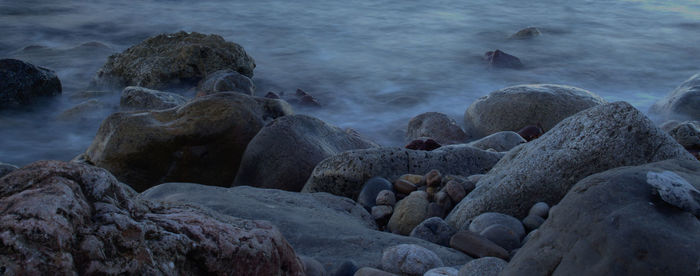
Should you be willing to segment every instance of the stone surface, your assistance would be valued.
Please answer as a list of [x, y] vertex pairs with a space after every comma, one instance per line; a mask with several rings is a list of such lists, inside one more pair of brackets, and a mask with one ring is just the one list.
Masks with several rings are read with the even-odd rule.
[[130, 86], [125, 88], [122, 92], [120, 100], [120, 107], [124, 110], [150, 110], [155, 109], [155, 110], [172, 108], [186, 103], [187, 99], [177, 94], [149, 89], [136, 86]]
[[430, 187], [438, 187], [441, 185], [442, 181], [442, 175], [439, 170], [433, 169], [428, 172], [424, 177], [426, 185]]
[[442, 145], [430, 138], [424, 140], [423, 139], [419, 139], [410, 141], [404, 148], [414, 150], [431, 151], [441, 147]]
[[647, 173], [647, 183], [653, 187], [653, 191], [660, 196], [663, 201], [680, 209], [689, 212], [699, 218], [700, 218], [700, 191], [679, 175], [671, 171], [653, 172], [651, 171]]
[[252, 80], [248, 77], [234, 70], [228, 69], [220, 70], [207, 75], [199, 84], [197, 88], [197, 96], [201, 96], [208, 95], [219, 92], [226, 92], [228, 91], [242, 93], [249, 95], [253, 95], [255, 91], [255, 86]]
[[115, 175], [119, 180], [128, 184], [138, 191], [142, 191], [152, 186], [168, 181], [187, 181], [210, 185], [230, 186], [234, 179], [246, 146], [267, 121], [291, 113], [291, 108], [284, 101], [252, 97], [238, 93], [218, 93], [210, 96], [198, 98], [177, 108], [162, 110], [123, 112], [112, 114], [103, 121], [94, 140], [85, 155], [88, 162], [107, 169]]
[[536, 202], [530, 209], [527, 215], [531, 215], [538, 216], [545, 219], [548, 217], [548, 212], [549, 214], [550, 209], [549, 205], [545, 202]]
[[453, 202], [457, 203], [459, 202], [466, 196], [467, 192], [465, 191], [464, 186], [456, 181], [455, 182], [454, 180], [449, 182], [445, 185], [444, 190]]
[[437, 268], [434, 268], [430, 270], [429, 270], [422, 276], [458, 276], [458, 274], [459, 270], [455, 268], [449, 267], [441, 267]]
[[386, 249], [383, 251], [382, 258], [382, 269], [388, 272], [404, 275], [417, 276], [421, 276], [430, 269], [443, 266], [442, 260], [433, 252], [421, 246], [413, 244], [400, 244]]
[[[354, 133], [349, 133], [335, 126], [326, 123], [316, 118], [304, 115], [291, 115], [278, 118], [264, 126], [249, 143], [243, 155], [238, 173], [233, 184], [235, 186], [245, 185], [266, 188], [272, 188], [293, 191], [300, 191], [309, 177], [315, 166], [324, 159], [348, 150], [372, 148], [378, 145]], [[371, 199], [370, 203], [376, 198], [376, 194]]]
[[[377, 198], [380, 192], [385, 191], [393, 191], [392, 184], [387, 180], [381, 177], [374, 177], [367, 181], [363, 186], [358, 197], [357, 202], [368, 210], [375, 206]], [[384, 204], [387, 205], [394, 205], [392, 204]]]
[[458, 276], [498, 276], [502, 270], [507, 266], [507, 262], [499, 258], [491, 257], [486, 257], [473, 260], [464, 265], [459, 271]]
[[502, 68], [519, 69], [524, 67], [520, 59], [515, 56], [506, 53], [498, 49], [494, 51], [489, 51], [484, 54], [484, 59], [487, 63], [490, 68]]
[[430, 217], [418, 225], [410, 232], [409, 236], [418, 238], [437, 244], [444, 246], [449, 246], [449, 241], [451, 237], [456, 231], [450, 226], [440, 217]]
[[507, 251], [491, 241], [477, 234], [470, 231], [458, 231], [450, 240], [450, 247], [457, 249], [475, 258], [480, 258], [489, 256], [504, 259], [508, 259], [509, 255]]
[[18, 167], [14, 165], [0, 162], [0, 178], [9, 173], [17, 169], [18, 169]]
[[669, 131], [668, 132], [670, 136], [674, 138], [677, 142], [687, 149], [691, 149], [700, 150], [700, 122], [694, 121], [687, 121], [680, 123]]
[[407, 180], [399, 178], [394, 183], [393, 187], [398, 193], [405, 194], [409, 194], [412, 192], [417, 190], [417, 186], [411, 182]]
[[56, 118], [61, 121], [67, 122], [81, 120], [90, 119], [101, 120], [102, 116], [106, 116], [110, 109], [108, 106], [99, 100], [95, 99], [91, 99], [79, 103], [65, 110], [59, 114]]
[[430, 202], [428, 206], [428, 211], [427, 216], [428, 218], [435, 217], [443, 218], [445, 217], [446, 209], [440, 205], [434, 202]]
[[700, 161], [667, 160], [635, 167], [623, 167], [592, 175], [578, 182], [564, 198], [552, 210], [548, 219], [519, 251], [505, 269], [502, 275], [697, 275], [700, 256], [700, 220], [689, 213], [667, 203], [653, 192], [653, 187], [646, 182], [648, 172], [660, 173], [671, 171], [687, 181], [696, 189], [700, 188]]
[[370, 267], [362, 267], [353, 275], [356, 276], [396, 276], [396, 274], [391, 273], [378, 269]]
[[[384, 189], [377, 194], [377, 196], [375, 202], [377, 205], [381, 205], [394, 206], [396, 202], [395, 194], [390, 190]], [[362, 192], [361, 192], [359, 197], [358, 198], [358, 204], [359, 202], [359, 198], [362, 198]]]
[[539, 216], [535, 215], [529, 215], [523, 219], [522, 223], [525, 228], [527, 231], [531, 231], [536, 229], [544, 223], [545, 219]]
[[661, 116], [665, 119], [694, 120], [700, 120], [700, 74], [695, 74], [684, 82], [678, 87], [662, 99], [656, 102], [650, 109], [650, 113]]
[[698, 161], [694, 157], [641, 113], [626, 102], [615, 102], [586, 110], [564, 120], [540, 138], [511, 150], [488, 174], [480, 179], [475, 190], [465, 197], [446, 219], [453, 226], [462, 224], [469, 219], [485, 212], [499, 212], [523, 219], [532, 205], [537, 202], [556, 204], [569, 190], [578, 181], [589, 175], [622, 166], [638, 165], [672, 158]]
[[417, 193], [413, 193], [397, 203], [393, 213], [388, 223], [388, 229], [393, 233], [406, 236], [410, 234], [413, 229], [427, 218], [429, 200]]
[[92, 87], [103, 88], [116, 88], [120, 89], [127, 86], [140, 86], [152, 89], [165, 90], [173, 88], [188, 88], [196, 86], [198, 82], [208, 74], [223, 69], [229, 69], [234, 70], [248, 77], [252, 77], [255, 66], [254, 59], [248, 55], [242, 47], [235, 43], [225, 41], [221, 36], [196, 33], [179, 32], [171, 34], [161, 34], [147, 39], [119, 54], [112, 55], [97, 73], [92, 83]]
[[33, 104], [43, 97], [48, 97], [60, 95], [62, 91], [61, 83], [54, 71], [19, 60], [13, 59], [0, 59], [0, 90], [0, 108], [15, 107]]
[[424, 151], [418, 151], [396, 148], [383, 148], [348, 151], [325, 159], [316, 166], [309, 179], [302, 190], [304, 192], [327, 192], [352, 198], [356, 198], [363, 184], [372, 176], [380, 175], [392, 180], [406, 173], [417, 174], [424, 174], [433, 169], [437, 169], [446, 174], [468, 175], [487, 172], [500, 158], [503, 154], [487, 152], [464, 145], [449, 145], [430, 152]]
[[386, 225], [386, 224], [391, 217], [393, 212], [393, 208], [392, 206], [380, 205], [376, 205], [378, 206], [373, 206], [371, 209], [371, 214], [373, 219], [380, 225]]
[[518, 131], [526, 126], [540, 123], [544, 131], [548, 131], [561, 121], [566, 118], [588, 108], [606, 103], [602, 98], [586, 90], [569, 86], [549, 84], [530, 84], [513, 86], [494, 91], [485, 96], [479, 98], [468, 107], [464, 115], [464, 120], [467, 131], [478, 137], [488, 135], [502, 131]]
[[522, 29], [509, 37], [512, 39], [531, 39], [540, 36], [541, 34], [540, 30], [535, 27], [527, 27], [529, 28]]
[[322, 264], [314, 258], [305, 256], [300, 256], [300, 259], [303, 265], [304, 271], [306, 276], [327, 276], [328, 274]]
[[427, 112], [414, 117], [409, 121], [406, 136], [406, 140], [409, 141], [427, 137], [431, 138], [440, 144], [445, 145], [465, 142], [469, 138], [455, 121], [455, 120], [442, 113], [434, 112]]
[[495, 224], [488, 227], [479, 234], [484, 237], [498, 245], [504, 249], [508, 251], [515, 249], [520, 247], [520, 235], [510, 228], [506, 226], [498, 224]]
[[468, 225], [466, 224], [461, 228], [464, 229], [468, 228], [471, 232], [478, 233], [482, 232], [489, 227], [493, 225], [502, 225], [512, 230], [516, 233], [518, 237], [523, 237], [526, 233], [523, 225], [518, 219], [511, 216], [499, 213], [492, 212], [488, 212], [479, 215], [472, 220]]
[[420, 245], [434, 252], [449, 266], [465, 264], [471, 258], [455, 250], [437, 245], [420, 239], [378, 231], [374, 221], [364, 208], [347, 198], [335, 196], [325, 193], [298, 193], [272, 189], [265, 189], [243, 186], [229, 188], [181, 183], [170, 183], [156, 186], [142, 193], [141, 197], [157, 200], [164, 200], [199, 204], [225, 214], [237, 217], [266, 220], [277, 226], [298, 254], [315, 258], [326, 266], [327, 271], [334, 271], [341, 264], [347, 261], [354, 261], [358, 267], [368, 266], [380, 267], [382, 250], [390, 246], [407, 243]]
[[341, 264], [337, 268], [332, 275], [335, 276], [353, 276], [360, 269], [354, 261], [348, 260], [350, 261], [346, 261]]
[[161, 203], [140, 199], [132, 189], [120, 183], [104, 169], [79, 164], [54, 161], [39, 161], [15, 171], [0, 179], [0, 242], [3, 246], [0, 262], [3, 273], [10, 275], [96, 274], [165, 275], [225, 274], [250, 275], [303, 275], [303, 268], [293, 249], [274, 226], [268, 222], [247, 220], [226, 216], [190, 205], [178, 203]]
[[502, 152], [508, 151], [516, 146], [528, 142], [522, 137], [518, 133], [511, 131], [500, 131], [487, 136], [478, 140], [469, 143], [470, 146], [478, 148], [483, 150], [492, 149], [497, 151]]

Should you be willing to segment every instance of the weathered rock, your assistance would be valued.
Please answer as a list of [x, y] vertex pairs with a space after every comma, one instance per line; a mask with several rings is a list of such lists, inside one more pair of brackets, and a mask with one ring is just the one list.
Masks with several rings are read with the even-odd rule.
[[305, 256], [300, 256], [300, 259], [303, 265], [303, 268], [306, 276], [324, 276], [328, 275], [328, 274], [322, 264], [314, 258]]
[[290, 103], [297, 103], [302, 106], [311, 107], [317, 108], [322, 106], [318, 100], [310, 94], [305, 91], [301, 89], [297, 89], [295, 93], [296, 99], [292, 100], [290, 100]]
[[360, 267], [365, 266], [380, 267], [382, 249], [399, 244], [417, 244], [433, 251], [449, 266], [465, 264], [470, 258], [460, 252], [419, 239], [378, 231], [374, 221], [364, 208], [347, 198], [335, 196], [325, 193], [298, 193], [272, 189], [262, 189], [245, 186], [228, 188], [180, 183], [170, 183], [157, 186], [142, 193], [141, 197], [157, 200], [164, 200], [199, 204], [228, 215], [244, 218], [252, 218], [270, 221], [277, 226], [298, 254], [315, 258], [326, 266], [327, 271], [332, 271], [344, 262], [352, 260]]
[[432, 187], [438, 187], [441, 185], [442, 181], [442, 175], [439, 170], [433, 169], [426, 174], [424, 178], [427, 186]]
[[130, 86], [125, 88], [122, 92], [120, 100], [120, 108], [127, 110], [155, 110], [172, 108], [186, 103], [187, 99], [177, 94], [154, 90], [136, 86]]
[[417, 190], [417, 186], [407, 180], [399, 178], [394, 183], [393, 187], [398, 193], [405, 194], [409, 194], [412, 192]]
[[263, 97], [267, 98], [276, 99], [281, 99], [281, 98], [277, 93], [270, 91]]
[[538, 216], [544, 219], [546, 219], [548, 216], [550, 209], [549, 205], [545, 202], [536, 202], [530, 209], [528, 213], [528, 215]]
[[433, 169], [437, 169], [446, 174], [468, 175], [486, 172], [499, 160], [502, 154], [488, 152], [464, 145], [450, 145], [430, 152], [409, 150], [397, 148], [383, 148], [348, 151], [328, 158], [320, 162], [314, 169], [302, 192], [327, 192], [356, 199], [362, 185], [372, 176], [381, 175], [389, 179], [394, 179], [406, 173], [417, 174], [424, 174]]
[[81, 120], [90, 118], [99, 119], [101, 113], [109, 111], [108, 106], [100, 101], [96, 99], [91, 99], [82, 102], [60, 113], [56, 118], [62, 121], [68, 121]]
[[55, 161], [40, 161], [13, 172], [0, 179], [0, 242], [3, 246], [0, 263], [3, 272], [11, 275], [56, 274], [136, 274], [193, 275], [198, 274], [277, 275], [303, 275], [302, 266], [294, 251], [274, 226], [267, 222], [239, 219], [204, 210], [194, 206], [177, 203], [166, 204], [139, 199], [133, 190], [119, 182], [105, 170], [91, 166]]
[[534, 38], [541, 35], [541, 34], [540, 30], [535, 27], [530, 27], [523, 29], [510, 36], [511, 39], [529, 39]]
[[700, 163], [696, 161], [669, 160], [635, 167], [622, 167], [590, 176], [578, 182], [551, 212], [547, 220], [518, 252], [505, 269], [503, 275], [697, 275], [700, 256], [700, 220], [689, 213], [667, 203], [653, 192], [654, 188], [647, 183], [648, 173], [672, 172], [691, 184], [696, 189], [700, 189]]
[[430, 137], [440, 144], [444, 145], [461, 143], [465, 141], [469, 138], [455, 121], [455, 120], [442, 113], [434, 112], [427, 112], [414, 117], [409, 121], [406, 135], [406, 139], [410, 141], [426, 137]]
[[128, 184], [138, 191], [142, 191], [154, 185], [170, 181], [189, 181], [210, 185], [229, 186], [233, 182], [244, 150], [249, 142], [268, 120], [291, 113], [291, 108], [284, 101], [252, 97], [238, 93], [218, 93], [210, 96], [198, 98], [177, 108], [144, 112], [123, 112], [113, 114], [104, 120], [85, 156], [88, 162], [107, 169], [115, 175], [119, 180]]
[[393, 208], [392, 206], [382, 205], [376, 205], [378, 206], [373, 206], [371, 209], [371, 214], [373, 219], [380, 225], [386, 225], [388, 221], [391, 217], [393, 212]]
[[180, 32], [172, 34], [162, 34], [149, 38], [119, 54], [112, 55], [98, 72], [92, 83], [93, 87], [118, 88], [129, 86], [140, 86], [152, 89], [165, 90], [178, 87], [193, 87], [208, 74], [223, 69], [230, 69], [252, 78], [255, 65], [254, 59], [248, 55], [240, 45], [232, 42], [227, 42], [219, 35], [206, 35], [194, 32], [190, 33]]
[[511, 216], [499, 213], [492, 212], [488, 212], [479, 215], [472, 220], [468, 225], [466, 223], [462, 229], [468, 228], [471, 232], [480, 233], [489, 227], [495, 225], [502, 225], [512, 230], [516, 233], [519, 238], [524, 236], [526, 232], [523, 225], [518, 219]]
[[465, 124], [475, 136], [483, 136], [502, 131], [517, 131], [529, 125], [540, 123], [544, 131], [548, 131], [562, 120], [581, 111], [594, 106], [604, 104], [605, 100], [589, 91], [574, 87], [550, 84], [532, 84], [530, 85], [517, 85], [494, 91], [474, 101], [465, 112], [464, 118]]
[[430, 269], [443, 266], [442, 260], [433, 252], [421, 246], [413, 244], [401, 244], [396, 246], [390, 247], [383, 251], [382, 260], [382, 269], [388, 272], [397, 273], [403, 275], [410, 275], [421, 276]]
[[197, 90], [197, 96], [204, 96], [219, 92], [225, 92], [229, 91], [247, 94], [248, 95], [253, 95], [255, 91], [255, 86], [252, 80], [248, 77], [234, 70], [228, 69], [224, 69], [212, 73], [206, 76], [199, 84]]
[[15, 107], [33, 104], [43, 97], [49, 97], [61, 94], [62, 90], [61, 83], [54, 71], [22, 61], [14, 59], [0, 59], [0, 90], [0, 108], [11, 107]]
[[523, 67], [523, 65], [519, 58], [512, 55], [506, 53], [498, 49], [494, 51], [489, 51], [484, 54], [484, 59], [487, 63], [489, 67], [494, 68], [502, 68], [519, 69]]
[[650, 113], [662, 116], [666, 119], [695, 120], [700, 120], [700, 74], [695, 74], [670, 93], [664, 98], [656, 102], [650, 109]]
[[422, 222], [418, 225], [410, 232], [409, 236], [418, 238], [434, 243], [444, 246], [449, 246], [449, 241], [451, 237], [456, 231], [450, 226], [440, 217], [430, 217]]
[[465, 190], [463, 185], [454, 180], [449, 182], [445, 185], [444, 190], [451, 199], [453, 203], [454, 202], [457, 203], [461, 201], [466, 195], [467, 194]]
[[18, 167], [14, 165], [0, 162], [0, 178], [9, 173], [17, 169], [18, 169]]
[[[393, 191], [392, 184], [387, 180], [381, 177], [374, 177], [367, 181], [363, 186], [358, 197], [357, 202], [368, 210], [375, 206], [377, 198], [380, 192], [385, 191]], [[393, 204], [384, 204], [389, 205], [393, 206]]]
[[438, 268], [434, 268], [430, 270], [429, 270], [422, 276], [458, 276], [458, 272], [459, 272], [456, 268], [448, 267], [440, 267]]
[[413, 193], [402, 200], [398, 202], [388, 223], [388, 229], [393, 233], [407, 236], [418, 225], [427, 218], [428, 206], [429, 202], [428, 199], [422, 196], [418, 193]]
[[[377, 147], [376, 144], [358, 135], [346, 132], [339, 128], [328, 124], [318, 119], [304, 115], [292, 115], [279, 118], [264, 126], [250, 142], [245, 150], [238, 173], [234, 182], [233, 186], [246, 185], [265, 188], [272, 188], [293, 191], [300, 191], [309, 177], [315, 166], [324, 159], [348, 150]], [[375, 194], [367, 198], [369, 203], [373, 203], [376, 196]]]
[[522, 223], [527, 231], [531, 231], [536, 229], [544, 223], [545, 219], [539, 216], [535, 215], [529, 215], [523, 219]]
[[468, 231], [458, 231], [450, 240], [450, 247], [457, 249], [475, 258], [480, 258], [489, 256], [504, 259], [508, 259], [509, 255], [507, 251], [491, 241], [475, 233]]
[[[375, 201], [377, 205], [381, 205], [394, 206], [396, 202], [395, 194], [390, 190], [386, 189], [382, 190], [378, 193]], [[357, 199], [362, 198], [362, 192], [361, 192], [359, 197]], [[359, 204], [359, 199], [358, 202]]]
[[353, 275], [356, 276], [396, 276], [396, 274], [390, 273], [385, 271], [370, 267], [362, 267]]
[[700, 191], [682, 177], [672, 171], [654, 172], [651, 171], [647, 173], [647, 183], [653, 187], [653, 191], [660, 196], [663, 201], [680, 209], [689, 212], [699, 218], [700, 218]]
[[497, 132], [475, 141], [469, 143], [470, 146], [478, 148], [484, 150], [490, 149], [490, 148], [500, 152], [508, 151], [516, 146], [528, 142], [520, 135], [512, 131], [500, 131], [502, 132]]
[[477, 259], [473, 260], [464, 265], [459, 271], [458, 276], [498, 276], [502, 270], [507, 266], [507, 262], [499, 258], [491, 257], [484, 257]]
[[498, 224], [495, 224], [488, 227], [479, 234], [484, 237], [498, 245], [504, 249], [508, 251], [515, 249], [520, 247], [520, 238], [521, 236], [510, 228], [506, 226]]
[[359, 269], [359, 268], [355, 262], [351, 260], [343, 262], [339, 267], [338, 265], [338, 267], [332, 275], [335, 276], [353, 276]]
[[467, 220], [484, 212], [499, 212], [521, 218], [525, 217], [530, 207], [537, 202], [556, 204], [576, 182], [591, 174], [622, 166], [638, 165], [672, 158], [690, 160], [696, 159], [669, 136], [657, 127], [640, 112], [626, 102], [617, 102], [591, 108], [566, 119], [540, 138], [517, 147], [509, 152], [492, 170], [477, 183], [477, 188], [461, 201], [445, 220], [453, 226], [462, 225]]
[[700, 125], [699, 125], [692, 121], [688, 121], [677, 124], [677, 126], [668, 131], [669, 135], [674, 138], [677, 142], [687, 149], [693, 149], [700, 150]]

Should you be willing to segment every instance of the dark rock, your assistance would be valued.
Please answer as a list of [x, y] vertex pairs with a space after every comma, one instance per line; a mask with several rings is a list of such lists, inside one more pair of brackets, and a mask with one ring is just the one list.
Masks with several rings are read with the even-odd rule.
[[475, 233], [468, 231], [458, 231], [450, 240], [450, 247], [457, 249], [473, 257], [478, 258], [487, 257], [487, 256], [500, 258], [506, 260], [508, 259], [509, 255], [507, 251], [491, 241]]
[[[387, 180], [381, 177], [375, 177], [368, 180], [363, 186], [357, 199], [357, 202], [367, 210], [369, 211], [372, 207], [376, 205], [377, 198], [380, 192], [387, 190], [393, 193], [393, 188], [391, 183]], [[382, 204], [385, 205], [394, 205], [392, 204]]]
[[414, 117], [409, 121], [406, 136], [407, 140], [411, 141], [425, 137], [429, 137], [438, 143], [444, 145], [461, 143], [465, 141], [469, 138], [455, 121], [455, 120], [442, 113], [434, 112], [427, 112]]
[[459, 202], [465, 197], [467, 193], [466, 192], [463, 185], [454, 180], [449, 182], [445, 185], [444, 190], [448, 195], [451, 198], [452, 202], [458, 203]]
[[328, 274], [322, 264], [314, 258], [305, 256], [300, 256], [300, 259], [303, 265], [304, 271], [306, 276], [327, 276]]
[[299, 89], [297, 89], [295, 95], [297, 98], [299, 104], [303, 106], [316, 107], [320, 107], [322, 106], [315, 97], [314, 97], [303, 90]]
[[536, 202], [530, 209], [528, 213], [528, 215], [538, 216], [544, 219], [546, 219], [548, 216], [550, 209], [549, 205], [545, 202]]
[[432, 139], [420, 140], [414, 140], [410, 142], [404, 147], [407, 149], [417, 150], [430, 151], [434, 150], [441, 147], [441, 145]]
[[353, 276], [359, 269], [359, 268], [355, 262], [351, 260], [343, 262], [338, 268], [337, 268], [333, 274], [333, 276]]
[[[394, 206], [396, 202], [395, 194], [390, 190], [386, 189], [380, 191], [377, 195], [375, 202], [377, 205], [381, 205]], [[360, 195], [358, 198], [358, 202], [359, 204], [359, 199], [363, 197], [363, 192], [361, 191]]]
[[405, 194], [409, 194], [412, 192], [417, 190], [417, 186], [407, 180], [401, 179], [400, 178], [395, 181], [393, 186], [395, 190], [399, 193]]
[[53, 70], [33, 65], [29, 63], [14, 59], [0, 59], [0, 90], [0, 108], [11, 107], [16, 107], [33, 104], [43, 97], [48, 97], [60, 95], [62, 91], [61, 83]]
[[418, 192], [414, 192], [402, 200], [397, 203], [393, 214], [388, 223], [388, 229], [393, 233], [406, 236], [418, 225], [427, 218], [427, 214], [429, 201]]
[[512, 131], [500, 131], [502, 132], [497, 132], [475, 141], [469, 143], [470, 146], [478, 148], [484, 150], [493, 149], [499, 152], [503, 152], [508, 151], [513, 148], [523, 143], [528, 142], [520, 135]]
[[409, 235], [409, 236], [418, 238], [438, 244], [444, 246], [449, 246], [449, 241], [451, 237], [456, 231], [450, 226], [440, 217], [430, 217], [422, 222], [413, 229]]
[[527, 231], [531, 231], [536, 229], [541, 225], [544, 223], [545, 219], [539, 216], [535, 215], [529, 215], [523, 219], [522, 223]]
[[281, 99], [281, 98], [277, 93], [270, 91], [263, 97], [267, 98], [276, 99]]
[[[502, 225], [514, 231], [517, 235], [518, 239], [524, 236], [526, 232], [523, 225], [518, 219], [511, 216], [499, 213], [492, 212], [488, 212], [480, 215], [476, 217], [468, 224], [468, 228], [471, 232], [478, 233], [482, 233], [486, 229], [491, 226], [496, 225]], [[462, 229], [466, 228], [466, 223]]]
[[519, 233], [517, 233], [510, 228], [506, 226], [498, 224], [495, 224], [488, 227], [479, 234], [484, 237], [498, 245], [504, 249], [508, 251], [515, 249], [520, 247], [520, 238]]
[[650, 113], [661, 116], [665, 119], [694, 120], [700, 120], [700, 74], [695, 74], [670, 93], [664, 98], [656, 102], [650, 109]]
[[130, 86], [125, 88], [122, 92], [120, 100], [120, 108], [127, 110], [153, 110], [166, 109], [185, 104], [187, 99], [177, 94], [149, 89], [135, 86]]
[[496, 49], [495, 51], [489, 51], [484, 54], [484, 59], [490, 67], [495, 68], [504, 68], [519, 69], [523, 67], [523, 65], [519, 58]]
[[371, 209], [371, 214], [373, 218], [377, 223], [378, 225], [382, 226], [386, 225], [391, 217], [393, 212], [393, 208], [392, 206], [382, 205], [376, 205], [378, 206], [373, 206]]
[[473, 260], [464, 265], [459, 271], [458, 276], [498, 276], [502, 270], [507, 266], [507, 262], [502, 259], [493, 257], [484, 257], [477, 259]]
[[518, 131], [517, 134], [519, 135], [528, 142], [540, 137], [540, 136], [545, 133], [540, 123], [536, 124], [538, 125], [532, 125], [526, 126]]
[[430, 202], [428, 206], [428, 212], [427, 216], [428, 218], [435, 217], [444, 218], [445, 216], [446, 210], [437, 203], [433, 202]]
[[383, 251], [382, 260], [382, 269], [388, 272], [396, 273], [409, 276], [421, 276], [430, 269], [443, 266], [442, 260], [433, 252], [421, 246], [413, 244], [401, 244], [396, 246], [390, 247]]
[[17, 169], [18, 169], [18, 167], [14, 165], [0, 162], [0, 178], [9, 173]]
[[442, 181], [442, 174], [437, 170], [434, 169], [430, 171], [425, 175], [425, 181], [427, 186], [432, 187], [439, 187]]
[[219, 70], [205, 76], [207, 77], [199, 83], [197, 90], [197, 96], [204, 96], [219, 92], [236, 92], [249, 95], [253, 95], [255, 91], [255, 86], [252, 80], [248, 77], [234, 70], [229, 69]]
[[443, 191], [441, 191], [435, 194], [435, 203], [439, 205], [442, 209], [443, 211], [447, 211], [451, 210], [454, 205], [451, 200], [451, 199], [447, 193]]
[[541, 35], [541, 34], [540, 30], [535, 27], [530, 27], [523, 29], [510, 36], [511, 39], [529, 39], [534, 38]]

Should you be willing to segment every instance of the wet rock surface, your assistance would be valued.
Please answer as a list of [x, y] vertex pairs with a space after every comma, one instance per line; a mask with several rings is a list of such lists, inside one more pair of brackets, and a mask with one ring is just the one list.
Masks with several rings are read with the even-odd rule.
[[425, 137], [428, 137], [433, 139], [440, 144], [445, 145], [459, 143], [466, 141], [469, 137], [453, 119], [442, 113], [434, 112], [427, 112], [414, 117], [409, 121], [406, 136], [407, 140], [410, 141]]
[[156, 110], [172, 108], [186, 103], [187, 99], [184, 97], [174, 93], [154, 90], [136, 86], [130, 86], [125, 88], [122, 92], [120, 100], [120, 108], [124, 110], [150, 110], [154, 109]]
[[60, 95], [62, 91], [61, 83], [54, 71], [19, 60], [15, 59], [0, 59], [0, 108], [16, 107], [29, 105], [37, 102], [42, 98], [50, 97]]

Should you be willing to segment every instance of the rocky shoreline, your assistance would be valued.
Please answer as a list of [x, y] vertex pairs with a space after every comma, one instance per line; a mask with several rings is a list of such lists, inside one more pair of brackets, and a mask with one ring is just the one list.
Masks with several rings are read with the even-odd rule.
[[[476, 100], [464, 112], [463, 127], [447, 115], [436, 112], [421, 113], [407, 123], [406, 147], [383, 147], [352, 129], [342, 129], [312, 116], [295, 114], [294, 109], [323, 108], [323, 104], [300, 88], [294, 96], [257, 91], [253, 78], [255, 60], [239, 45], [215, 35], [182, 32], [155, 36], [109, 58], [92, 82], [83, 102], [61, 114], [68, 121], [106, 108], [99, 96], [121, 90], [118, 110], [104, 119], [91, 145], [72, 161], [38, 161], [21, 168], [0, 162], [0, 274], [14, 274], [293, 275], [700, 275], [700, 138], [700, 74], [691, 77], [649, 110], [661, 120], [655, 122], [626, 102], [608, 102], [590, 91], [570, 86], [549, 84], [526, 84], [502, 88]], [[0, 109], [22, 108], [61, 95], [61, 83], [53, 71], [18, 60], [4, 59], [0, 61]], [[515, 58], [497, 50], [488, 55], [488, 67], [502, 67], [513, 62], [496, 59]], [[539, 30], [526, 29], [513, 39], [539, 35]]]

